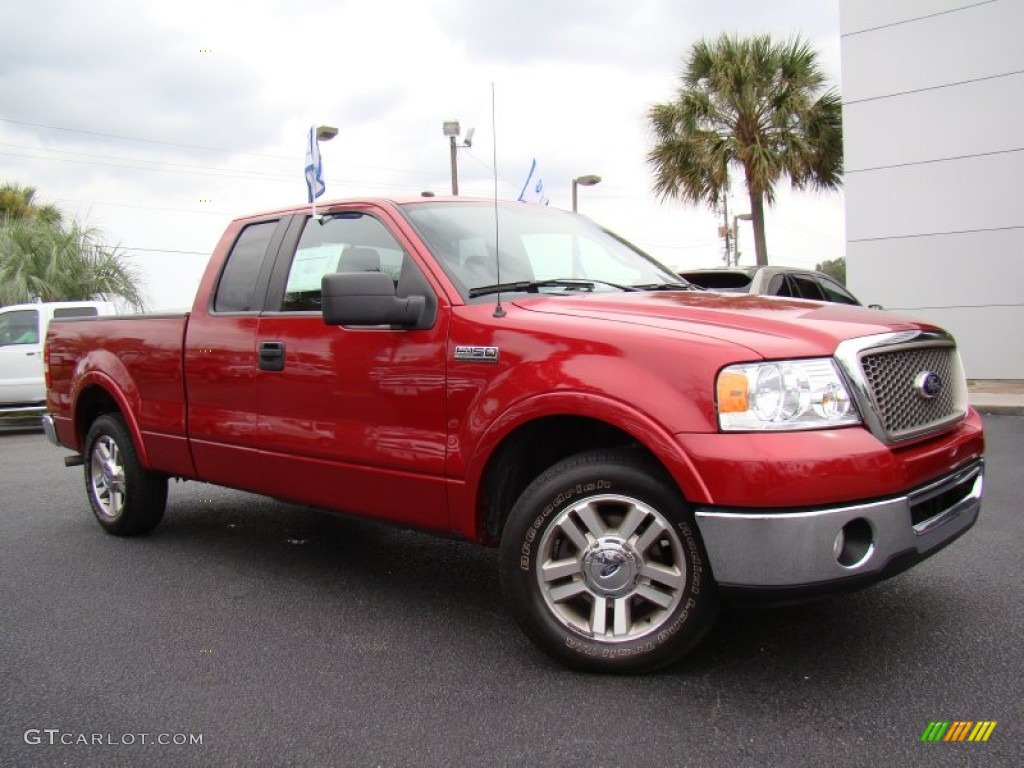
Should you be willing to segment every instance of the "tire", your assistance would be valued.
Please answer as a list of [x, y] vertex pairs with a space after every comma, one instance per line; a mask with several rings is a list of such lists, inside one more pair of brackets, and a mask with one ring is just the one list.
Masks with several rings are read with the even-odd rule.
[[718, 606], [715, 585], [693, 513], [661, 466], [635, 452], [625, 449], [585, 452], [562, 461], [543, 473], [524, 491], [512, 509], [501, 539], [499, 559], [502, 587], [511, 612], [526, 633], [539, 647], [569, 667], [586, 671], [638, 673], [651, 671], [674, 663], [699, 642], [711, 626]]
[[139, 460], [135, 447], [121, 414], [105, 414], [95, 420], [88, 431], [85, 442], [84, 469], [85, 486], [92, 510], [102, 527], [109, 533], [120, 536], [128, 536], [148, 533], [161, 522], [166, 507], [167, 491], [167, 477], [144, 469]]

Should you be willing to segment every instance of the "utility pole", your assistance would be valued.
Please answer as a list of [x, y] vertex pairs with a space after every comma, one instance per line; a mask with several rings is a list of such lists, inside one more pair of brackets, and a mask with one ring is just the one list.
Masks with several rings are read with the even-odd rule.
[[728, 204], [728, 184], [726, 184], [725, 191], [723, 195], [723, 224], [722, 228], [724, 232], [725, 246], [725, 265], [729, 267], [732, 262], [731, 249], [731, 229], [729, 225]]
[[732, 254], [731, 231], [728, 209], [728, 197], [730, 186], [728, 160], [726, 160], [724, 166], [724, 183], [722, 187], [722, 203], [723, 223], [719, 230], [719, 236], [724, 238], [725, 245], [724, 250], [724, 263], [727, 268], [733, 261]]
[[458, 120], [448, 120], [443, 122], [443, 134], [449, 138], [450, 150], [451, 184], [452, 192], [452, 196], [458, 196], [458, 185], [457, 152], [458, 148], [463, 147], [468, 148], [472, 146], [472, 139], [474, 132], [474, 127], [469, 129], [464, 140], [461, 144], [457, 144], [457, 138], [460, 134], [461, 130], [460, 124]]
[[739, 245], [739, 239], [738, 220], [752, 220], [752, 215], [748, 213], [743, 214], [738, 214], [733, 216], [733, 223], [732, 227], [733, 235], [733, 250], [734, 254], [733, 261], [733, 266], [738, 265], [738, 260], [740, 256]]

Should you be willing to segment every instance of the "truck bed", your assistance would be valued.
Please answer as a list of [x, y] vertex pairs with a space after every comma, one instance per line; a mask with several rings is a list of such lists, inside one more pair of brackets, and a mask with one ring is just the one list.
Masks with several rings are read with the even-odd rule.
[[[82, 450], [85, 422], [75, 425], [67, 414], [82, 414], [81, 399], [111, 397], [110, 392], [118, 392], [120, 410], [131, 413], [141, 436], [140, 446], [148, 446], [149, 453], [170, 454], [177, 466], [187, 457], [186, 408], [183, 363], [183, 346], [188, 313], [169, 315], [137, 315], [61, 320], [52, 322], [47, 335], [46, 358], [48, 369], [48, 410], [56, 415], [54, 426], [63, 443]], [[117, 378], [117, 384], [100, 391], [99, 385], [113, 377]]]

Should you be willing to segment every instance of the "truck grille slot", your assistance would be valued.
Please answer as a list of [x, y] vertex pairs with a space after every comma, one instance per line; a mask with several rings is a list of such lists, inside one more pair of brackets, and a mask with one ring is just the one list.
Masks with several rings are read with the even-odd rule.
[[974, 477], [970, 477], [968, 480], [920, 503], [911, 503], [911, 517], [912, 525], [917, 526], [941, 514], [969, 496], [973, 490]]
[[[865, 350], [860, 359], [868, 391], [876, 406], [881, 425], [890, 441], [901, 440], [939, 428], [960, 418], [965, 412], [963, 378], [955, 348], [951, 346], [921, 346], [874, 350]], [[926, 396], [917, 382], [921, 375], [929, 372], [938, 376], [941, 383], [938, 393], [931, 397]]]
[[979, 459], [943, 479], [910, 494], [908, 499], [913, 529], [917, 535], [925, 535], [972, 506], [979, 505], [983, 491], [984, 461]]

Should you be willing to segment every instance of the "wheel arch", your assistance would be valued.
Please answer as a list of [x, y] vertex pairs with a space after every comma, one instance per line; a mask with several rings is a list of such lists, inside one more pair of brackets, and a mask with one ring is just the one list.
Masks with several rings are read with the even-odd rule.
[[525, 403], [495, 422], [470, 475], [475, 492], [472, 498], [472, 538], [488, 544], [497, 544], [512, 507], [525, 488], [544, 471], [563, 459], [575, 454], [602, 448], [630, 448], [646, 456], [662, 468], [685, 499], [703, 498], [707, 491], [694, 466], [669, 434], [652, 420], [623, 403], [590, 395], [583, 398], [571, 398], [571, 405], [565, 402], [565, 393], [543, 398], [544, 403]]
[[121, 415], [130, 434], [140, 463], [146, 468], [150, 467], [149, 459], [141, 433], [132, 408], [124, 394], [109, 378], [97, 372], [92, 372], [81, 379], [75, 393], [73, 409], [75, 435], [78, 446], [84, 451], [86, 436], [92, 424], [102, 415], [112, 413]]

